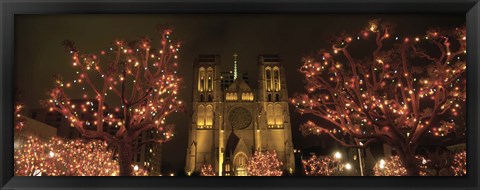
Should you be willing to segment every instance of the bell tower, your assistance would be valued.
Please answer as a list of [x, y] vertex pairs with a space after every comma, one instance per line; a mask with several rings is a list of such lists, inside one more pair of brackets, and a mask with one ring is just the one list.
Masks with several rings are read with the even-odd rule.
[[190, 130], [189, 139], [187, 150], [187, 160], [185, 170], [189, 173], [199, 170], [204, 163], [215, 165], [215, 142], [217, 142], [218, 134], [216, 134], [218, 131], [215, 119], [215, 112], [218, 108], [218, 104], [221, 100], [222, 94], [220, 87], [220, 73], [219, 69], [220, 65], [220, 55], [199, 55], [194, 64], [193, 90], [192, 111], [192, 122]]
[[286, 78], [285, 70], [278, 55], [259, 55], [258, 60], [259, 73], [258, 82], [258, 102], [261, 108], [260, 116], [261, 118], [259, 122], [262, 127], [260, 128], [261, 148], [269, 150], [275, 149], [279, 158], [284, 164], [284, 168], [290, 172], [293, 172], [295, 168], [293, 150], [290, 119]]

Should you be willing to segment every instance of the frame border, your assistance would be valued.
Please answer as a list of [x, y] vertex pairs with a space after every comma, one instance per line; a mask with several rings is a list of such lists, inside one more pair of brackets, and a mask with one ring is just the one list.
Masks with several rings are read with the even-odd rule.
[[[478, 119], [480, 105], [479, 94], [480, 73], [478, 52], [479, 52], [480, 5], [477, 0], [438, 0], [434, 2], [429, 0], [336, 0], [261, 0], [257, 1], [223, 0], [143, 0], [139, 1], [129, 0], [70, 0], [0, 0], [0, 12], [1, 16], [0, 27], [0, 121], [2, 125], [0, 132], [0, 189], [142, 189], [189, 189], [193, 188], [206, 189], [216, 188], [229, 189], [260, 188], [265, 189], [357, 189], [458, 189], [467, 190], [479, 188], [479, 179], [478, 155], [479, 145], [478, 138], [480, 134]], [[167, 177], [27, 177], [13, 176], [13, 128], [7, 126], [13, 126], [13, 76], [15, 41], [14, 30], [16, 14], [73, 14], [127, 14], [140, 13], [144, 14], [163, 13], [262, 13], [283, 13], [300, 14], [331, 13], [419, 13], [423, 14], [434, 13], [460, 13], [466, 15], [467, 35], [467, 63], [467, 97], [474, 97], [467, 100], [467, 115], [468, 121], [467, 146], [468, 174], [464, 177], [331, 177], [318, 178], [300, 177], [278, 178], [272, 177], [220, 178], [180, 177], [171, 178]]]

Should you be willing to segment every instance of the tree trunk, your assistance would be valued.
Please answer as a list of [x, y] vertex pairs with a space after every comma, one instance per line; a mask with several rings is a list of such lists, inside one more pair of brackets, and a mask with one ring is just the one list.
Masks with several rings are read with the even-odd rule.
[[418, 176], [420, 175], [420, 171], [418, 165], [418, 163], [415, 157], [415, 151], [411, 150], [411, 148], [407, 145], [403, 145], [405, 146], [399, 146], [396, 150], [401, 160], [403, 165], [407, 171], [407, 176]]
[[407, 171], [407, 175], [410, 176], [419, 176], [420, 174], [420, 173], [419, 169], [418, 164], [414, 156], [412, 158], [408, 158], [402, 162], [404, 162], [404, 167], [405, 167]]
[[133, 145], [132, 143], [121, 141], [118, 146], [119, 150], [119, 164], [120, 176], [131, 176], [133, 175], [132, 164], [133, 155], [132, 151], [133, 149]]

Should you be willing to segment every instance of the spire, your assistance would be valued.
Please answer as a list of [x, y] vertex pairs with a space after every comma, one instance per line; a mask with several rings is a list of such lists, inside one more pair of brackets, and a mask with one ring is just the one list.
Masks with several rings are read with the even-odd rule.
[[233, 54], [234, 58], [234, 81], [237, 77], [237, 56], [239, 56], [235, 53]]

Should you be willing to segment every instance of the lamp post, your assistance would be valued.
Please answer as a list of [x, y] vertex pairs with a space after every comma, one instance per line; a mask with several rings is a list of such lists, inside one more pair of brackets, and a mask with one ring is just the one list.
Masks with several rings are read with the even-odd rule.
[[347, 170], [351, 170], [352, 168], [351, 164], [350, 163], [346, 163], [345, 166], [345, 167]]
[[[362, 149], [358, 148], [357, 147], [357, 151], [359, 162], [360, 176], [364, 176], [363, 167], [363, 160]], [[356, 139], [355, 139], [357, 143], [361, 146], [363, 146], [363, 144], [360, 140]]]
[[386, 164], [384, 159], [381, 159], [380, 161], [380, 165], [379, 166], [382, 171], [382, 175], [385, 176], [385, 164]]
[[338, 151], [334, 153], [334, 158], [338, 160], [337, 164], [336, 165], [336, 170], [335, 174], [336, 173], [335, 175], [339, 175], [341, 170], [342, 170], [343, 165], [340, 162], [341, 157], [342, 159], [342, 154]]
[[337, 151], [336, 153], [335, 151], [334, 157], [337, 159], [341, 159], [342, 158], [342, 154], [341, 153]]

